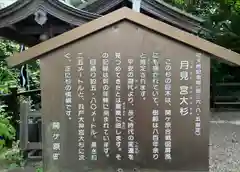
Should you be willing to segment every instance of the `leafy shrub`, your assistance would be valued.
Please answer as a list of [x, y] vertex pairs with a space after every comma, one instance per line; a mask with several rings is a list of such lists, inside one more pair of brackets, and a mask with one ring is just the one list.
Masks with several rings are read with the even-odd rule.
[[10, 116], [9, 118], [3, 108], [5, 107], [4, 105], [0, 105], [0, 150], [4, 148], [6, 141], [7, 140], [13, 140], [15, 139], [16, 131], [15, 129], [11, 124], [10, 122], [11, 118]]
[[43, 172], [43, 168], [40, 167], [36, 169], [36, 172]]
[[24, 165], [25, 162], [24, 161], [23, 155], [19, 147], [19, 141], [15, 142], [14, 141], [12, 148], [5, 152], [4, 154], [5, 158], [7, 161], [12, 163], [11, 165], [16, 167], [20, 167]]

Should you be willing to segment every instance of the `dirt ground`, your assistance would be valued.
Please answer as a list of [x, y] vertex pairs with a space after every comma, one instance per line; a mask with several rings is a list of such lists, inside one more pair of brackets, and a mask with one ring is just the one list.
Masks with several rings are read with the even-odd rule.
[[210, 172], [240, 172], [240, 112], [236, 112], [228, 113], [230, 112], [226, 113], [217, 113], [213, 115], [213, 119], [210, 124], [211, 128], [210, 129], [210, 142], [209, 146], [210, 156], [209, 160], [210, 166]]

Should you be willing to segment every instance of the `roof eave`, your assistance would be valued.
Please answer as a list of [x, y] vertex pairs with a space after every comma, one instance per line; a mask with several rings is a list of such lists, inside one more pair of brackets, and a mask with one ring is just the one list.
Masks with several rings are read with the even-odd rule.
[[101, 16], [102, 15], [100, 15], [96, 13], [92, 13], [79, 9], [72, 7], [63, 3], [59, 1], [53, 0], [47, 0], [48, 2], [49, 3], [56, 7], [58, 7], [60, 9], [72, 14], [73, 15], [80, 16], [85, 18], [91, 20], [95, 19]]
[[14, 66], [19, 65], [33, 59], [39, 58], [41, 56], [57, 48], [59, 48], [65, 45], [82, 38], [99, 30], [114, 24], [118, 22], [126, 19], [137, 24], [150, 29], [160, 34], [168, 37], [182, 43], [206, 53], [211, 57], [212, 56], [216, 57], [232, 64], [240, 65], [240, 55], [232, 51], [225, 48], [212, 43], [201, 38], [171, 26], [162, 22], [158, 21], [140, 13], [137, 13], [125, 7], [114, 12], [90, 22], [83, 25], [82, 26], [65, 33], [52, 39], [35, 46], [28, 50], [7, 59], [9, 65], [13, 67]]
[[[161, 0], [142, 0], [142, 2], [141, 9], [151, 14], [157, 18], [157, 19], [167, 23], [191, 33], [198, 34], [198, 33], [202, 28], [203, 30], [202, 25], [204, 21], [204, 20], [198, 17], [192, 15], [185, 12], [184, 11], [172, 6]], [[88, 11], [93, 11], [99, 14], [104, 14], [108, 13], [112, 9], [121, 3], [125, 1], [133, 3], [132, 2], [132, 0], [91, 0], [88, 2], [80, 5], [79, 8]], [[99, 6], [101, 6], [101, 8], [94, 9]]]
[[[40, 9], [44, 10], [55, 17], [66, 22], [67, 23], [78, 26], [79, 25], [97, 18], [101, 16], [101, 15], [93, 13], [88, 12], [74, 8], [71, 7], [59, 1], [55, 0], [20, 0], [22, 1], [17, 1], [11, 5], [7, 7], [0, 10], [0, 28], [6, 27], [14, 24], [24, 19], [33, 14], [38, 10]], [[62, 15], [57, 15], [60, 13]]]
[[[180, 15], [187, 18], [199, 23], [203, 23], [204, 21], [204, 19], [198, 17], [188, 13], [182, 10], [167, 3], [162, 0], [142, 0], [142, 2], [149, 3], [149, 4], [153, 4], [153, 2], [154, 2], [163, 7], [167, 8]], [[105, 13], [114, 6], [119, 4], [125, 1], [125, 0], [115, 0], [111, 1], [101, 0], [88, 0], [90, 1], [83, 4], [82, 4], [77, 8], [82, 9], [83, 9], [87, 11], [91, 10], [91, 6], [97, 4], [103, 3], [103, 2], [107, 3], [106, 6], [107, 7], [102, 8], [98, 11], [95, 12], [100, 14]], [[127, 1], [132, 3], [132, 0], [126, 0]]]

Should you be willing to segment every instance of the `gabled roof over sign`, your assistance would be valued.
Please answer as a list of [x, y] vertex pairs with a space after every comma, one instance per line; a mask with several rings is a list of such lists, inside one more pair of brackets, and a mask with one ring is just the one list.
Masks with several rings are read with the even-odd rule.
[[104, 16], [91, 22], [85, 24], [81, 26], [63, 34], [49, 40], [33, 47], [21, 53], [15, 55], [7, 59], [9, 65], [14, 66], [22, 64], [34, 59], [41, 58], [41, 56], [57, 48], [59, 48], [74, 41], [78, 40], [84, 37], [114, 24], [120, 21], [124, 20], [128, 20], [139, 25], [152, 30], [160, 34], [195, 48], [203, 51], [215, 57], [223, 60], [232, 64], [240, 65], [240, 55], [234, 52], [205, 40], [181, 30], [171, 26], [165, 23], [158, 21], [140, 13], [135, 12], [132, 10], [125, 7], [121, 9]]

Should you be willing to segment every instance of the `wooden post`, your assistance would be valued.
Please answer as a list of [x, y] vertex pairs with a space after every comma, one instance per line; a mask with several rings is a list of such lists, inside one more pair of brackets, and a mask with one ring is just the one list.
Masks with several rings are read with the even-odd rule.
[[24, 102], [20, 104], [20, 147], [23, 151], [27, 149], [28, 143], [28, 118], [29, 108], [29, 104], [28, 102]]
[[[212, 110], [213, 111], [217, 110], [216, 109], [215, 102], [217, 101], [215, 100], [216, 94], [216, 83], [213, 70], [212, 67], [211, 68], [210, 73], [210, 96], [211, 94], [210, 99], [210, 100], [209, 104], [210, 102], [210, 107]], [[214, 65], [213, 64], [211, 59], [211, 66]]]
[[18, 121], [20, 120], [19, 113], [19, 108], [18, 93], [17, 95], [18, 90], [17, 87], [12, 87], [14, 88], [9, 88], [10, 92], [10, 95], [8, 99], [7, 98], [8, 111], [10, 112], [12, 113], [10, 113], [12, 117], [11, 122], [14, 127], [15, 128], [17, 132], [16, 133], [16, 140], [20, 139], [19, 138], [19, 126]]

